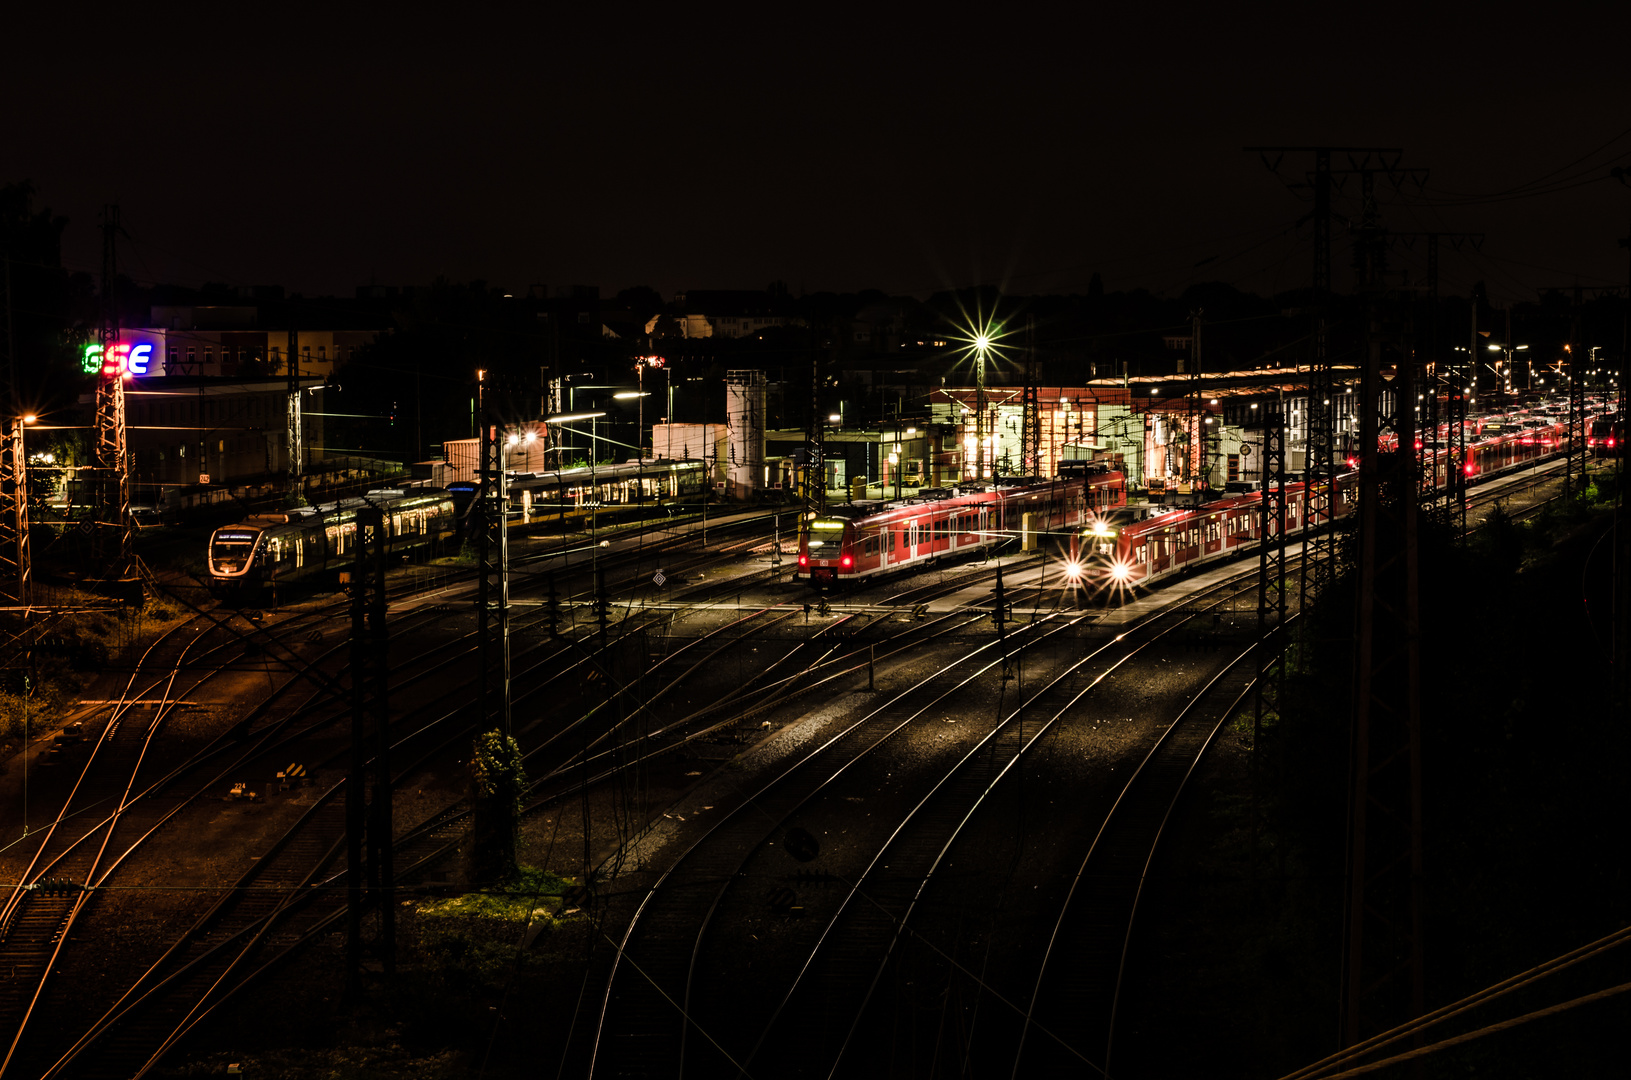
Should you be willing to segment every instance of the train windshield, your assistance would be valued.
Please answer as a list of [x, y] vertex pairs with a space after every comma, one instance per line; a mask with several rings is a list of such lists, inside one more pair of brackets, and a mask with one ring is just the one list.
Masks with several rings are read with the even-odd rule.
[[841, 546], [846, 521], [842, 520], [825, 519], [817, 518], [806, 522], [804, 530], [804, 544], [809, 549], [816, 549], [826, 546], [836, 548]]
[[242, 570], [248, 562], [260, 533], [252, 530], [234, 529], [221, 529], [216, 531], [211, 541], [210, 552], [214, 570], [219, 573], [230, 573]]

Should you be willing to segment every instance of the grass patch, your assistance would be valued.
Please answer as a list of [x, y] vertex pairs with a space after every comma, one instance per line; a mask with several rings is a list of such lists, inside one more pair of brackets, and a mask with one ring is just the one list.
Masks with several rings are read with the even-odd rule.
[[426, 899], [417, 908], [419, 915], [432, 919], [463, 919], [526, 923], [538, 918], [555, 918], [550, 912], [560, 910], [562, 897], [574, 884], [573, 880], [531, 867], [523, 867], [515, 881], [499, 889], [468, 893], [456, 897]]

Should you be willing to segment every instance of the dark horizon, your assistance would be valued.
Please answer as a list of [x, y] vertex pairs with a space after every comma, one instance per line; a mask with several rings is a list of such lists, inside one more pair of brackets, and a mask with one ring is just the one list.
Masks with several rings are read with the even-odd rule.
[[[657, 15], [624, 23], [590, 16], [474, 16], [433, 26], [347, 14], [299, 23], [105, 16], [97, 29], [119, 45], [114, 60], [76, 60], [52, 45], [87, 29], [24, 16], [5, 78], [15, 115], [0, 157], [0, 180], [34, 182], [40, 204], [70, 218], [63, 255], [72, 270], [100, 269], [99, 209], [117, 202], [128, 234], [121, 265], [138, 282], [281, 284], [304, 295], [351, 295], [356, 286], [483, 280], [516, 292], [535, 285], [653, 286], [667, 299], [687, 288], [759, 288], [780, 279], [794, 294], [869, 288], [911, 297], [976, 284], [1024, 294], [1085, 292], [1095, 272], [1108, 290], [1175, 295], [1191, 282], [1217, 279], [1266, 296], [1305, 286], [1312, 270], [1307, 192], [1289, 191], [1312, 157], [1288, 154], [1277, 179], [1246, 146], [1323, 144], [1403, 148], [1400, 167], [1431, 170], [1424, 190], [1381, 184], [1383, 225], [1396, 232], [1484, 233], [1482, 249], [1443, 252], [1441, 291], [1462, 296], [1481, 279], [1496, 302], [1529, 299], [1543, 285], [1624, 286], [1631, 190], [1609, 174], [1631, 160], [1631, 131], [1612, 102], [1626, 88], [1614, 34], [1505, 18], [1497, 7], [1472, 26], [1454, 15], [1377, 11], [1364, 26], [1287, 7], [1246, 20], [1205, 9], [1146, 15], [1015, 13], [1009, 23], [833, 11], [818, 27], [790, 12], [718, 11], [706, 22]], [[1339, 290], [1349, 278], [1345, 221], [1358, 219], [1358, 181], [1352, 178], [1336, 196], [1333, 265]], [[1394, 269], [1425, 274], [1423, 245], [1395, 247]]]

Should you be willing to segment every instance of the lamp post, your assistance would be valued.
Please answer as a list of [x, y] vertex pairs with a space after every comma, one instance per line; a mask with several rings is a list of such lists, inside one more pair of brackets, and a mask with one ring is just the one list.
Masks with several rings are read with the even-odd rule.
[[1529, 350], [1529, 345], [1510, 345], [1488, 344], [1487, 351], [1503, 353], [1505, 361], [1505, 369], [1503, 381], [1503, 389], [1509, 394], [1512, 390], [1512, 380], [1511, 369], [1514, 353]]
[[639, 391], [621, 391], [613, 394], [614, 400], [636, 400], [638, 404], [637, 413], [637, 422], [636, 445], [637, 453], [643, 461], [644, 456], [643, 423], [643, 402], [648, 393], [641, 390]]
[[[653, 356], [636, 357], [636, 367], [641, 401], [638, 413], [638, 436], [636, 442], [642, 447], [641, 454], [643, 459], [644, 436], [643, 421], [643, 397], [647, 396], [643, 390], [643, 378], [646, 367], [665, 368], [666, 362], [662, 356]], [[669, 410], [668, 423], [672, 425], [672, 389], [671, 378], [668, 378], [668, 396]], [[655, 446], [652, 451], [655, 458]]]
[[985, 368], [986, 356], [990, 346], [990, 339], [986, 334], [980, 334], [975, 338], [976, 388], [976, 466], [975, 483], [982, 483], [984, 479], [986, 453], [985, 440]]
[[[614, 384], [587, 384], [580, 386], [574, 386], [570, 388], [568, 407], [570, 413], [576, 413], [575, 394], [578, 389], [620, 389]], [[589, 450], [589, 463], [591, 467], [595, 464], [596, 449], [592, 434]], [[603, 412], [597, 412], [592, 415], [598, 417], [607, 415]], [[584, 417], [590, 417], [585, 412]]]
[[[903, 460], [904, 443], [901, 430], [897, 424], [897, 434], [894, 444], [894, 451], [888, 456], [894, 475], [896, 500], [901, 498], [901, 472]], [[904, 437], [916, 437], [917, 431], [916, 426], [905, 429]]]
[[[566, 426], [571, 422], [587, 419], [591, 421], [590, 443], [591, 502], [598, 497], [598, 489], [595, 478], [595, 461], [596, 455], [593, 445], [596, 439], [594, 431], [594, 421], [607, 414], [600, 411], [589, 411], [587, 412], [571, 412], [545, 418], [546, 424], [560, 426], [566, 430], [578, 433], [577, 429]], [[594, 509], [591, 505], [591, 535], [594, 527]]]

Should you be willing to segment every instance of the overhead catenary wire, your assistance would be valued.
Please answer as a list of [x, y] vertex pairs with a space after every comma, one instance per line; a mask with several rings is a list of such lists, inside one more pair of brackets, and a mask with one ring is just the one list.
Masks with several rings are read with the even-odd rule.
[[1423, 1052], [1446, 1048], [1559, 1011], [1631, 989], [1631, 984], [1625, 984], [1555, 1006], [1551, 1006], [1395, 1057], [1357, 1069], [1333, 1073], [1328, 1071], [1533, 983], [1549, 975], [1555, 974], [1631, 941], [1631, 927], [1621, 929], [1445, 1006], [1374, 1036], [1284, 1076], [1279, 1080], [1330, 1080], [1334, 1077], [1356, 1075], [1390, 1063], [1418, 1056]]

